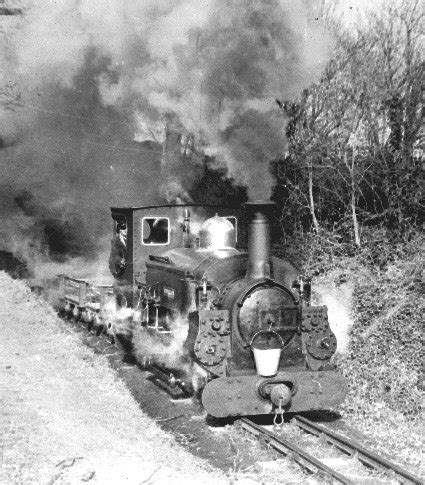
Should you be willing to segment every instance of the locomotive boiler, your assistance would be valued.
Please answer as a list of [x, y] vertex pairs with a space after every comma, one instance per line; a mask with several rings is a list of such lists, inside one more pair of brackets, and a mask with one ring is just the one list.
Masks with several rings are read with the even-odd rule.
[[[310, 285], [289, 260], [272, 256], [270, 220], [273, 209], [272, 202], [246, 202], [243, 210], [210, 206], [182, 205], [163, 205], [134, 208], [111, 208], [114, 234], [110, 259], [110, 269], [114, 276], [114, 290], [118, 307], [134, 308], [133, 327], [125, 339], [130, 349], [135, 335], [147, 342], [144, 359], [161, 364], [161, 356], [155, 354], [155, 341], [161, 342], [162, 349], [172, 345], [176, 321], [185, 322], [186, 330], [183, 351], [179, 358], [181, 368], [201, 369], [205, 378], [201, 398], [206, 411], [213, 416], [220, 417], [332, 409], [342, 402], [346, 394], [344, 378], [335, 371], [331, 359], [338, 345], [329, 325], [326, 306], [310, 306]], [[169, 375], [171, 368], [165, 365], [164, 375]], [[276, 362], [270, 366], [268, 359]]]

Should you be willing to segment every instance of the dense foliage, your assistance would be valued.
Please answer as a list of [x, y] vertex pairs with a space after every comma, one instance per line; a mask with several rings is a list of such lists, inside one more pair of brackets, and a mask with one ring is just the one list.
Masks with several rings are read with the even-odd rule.
[[422, 14], [420, 2], [408, 2], [397, 8], [393, 7], [371, 18], [369, 24], [356, 32], [345, 32], [340, 28], [335, 31], [336, 43], [335, 56], [328, 64], [320, 81], [304, 91], [301, 99], [296, 102], [277, 101], [284, 114], [289, 120], [287, 124], [288, 150], [284, 157], [274, 162], [272, 170], [276, 180], [274, 198], [281, 208], [283, 221], [291, 221], [284, 228], [286, 234], [292, 234], [293, 228], [307, 230], [311, 227], [317, 234], [323, 229], [335, 231], [344, 241], [351, 240], [360, 248], [363, 241], [362, 227], [381, 225], [400, 235], [412, 226], [421, 223], [423, 174], [422, 82], [424, 65], [420, 41]]
[[276, 182], [273, 198], [280, 206], [283, 235], [279, 252], [290, 256], [309, 276], [338, 290], [347, 283], [352, 289], [351, 301], [345, 304], [353, 323], [348, 333], [348, 353], [338, 356], [338, 365], [349, 381], [350, 391], [344, 411], [356, 419], [360, 417], [385, 421], [390, 413], [400, 413], [405, 418], [416, 419], [420, 414], [423, 392], [422, 351], [422, 320], [425, 308], [423, 273], [424, 236], [421, 230], [423, 207], [423, 151], [422, 90], [424, 65], [421, 41], [422, 10], [419, 2], [406, 2], [371, 17], [369, 24], [356, 32], [346, 32], [341, 28], [336, 30], [336, 53], [326, 68], [321, 80], [304, 91], [302, 98], [296, 102], [277, 101], [283, 113], [289, 120], [287, 124], [288, 152], [271, 166]]
[[351, 327], [346, 329], [349, 344], [347, 352], [337, 356], [337, 365], [348, 379], [350, 390], [344, 410], [357, 416], [370, 412], [370, 406], [377, 405], [393, 412], [401, 413], [405, 418], [414, 419], [420, 416], [423, 397], [423, 372], [422, 368], [423, 354], [423, 317], [425, 306], [423, 274], [424, 268], [423, 254], [425, 239], [420, 232], [411, 232], [403, 241], [391, 237], [389, 231], [373, 229], [368, 235], [361, 250], [352, 245], [340, 243], [328, 233], [326, 237], [312, 234], [304, 240], [303, 249], [307, 257], [303, 259], [305, 271], [317, 276], [313, 281], [313, 288], [323, 286], [335, 289], [335, 294], [344, 294], [344, 288], [350, 287], [350, 301], [342, 302], [345, 311], [352, 321]]
[[[393, 247], [394, 253], [387, 264], [381, 270], [376, 266], [363, 266], [366, 271], [357, 275], [353, 298], [355, 322], [351, 330], [349, 352], [341, 361], [340, 366], [350, 379], [353, 394], [370, 403], [377, 402], [384, 403], [391, 409], [412, 417], [420, 413], [422, 402], [422, 363], [423, 357], [422, 338], [423, 328], [422, 319], [425, 312], [424, 287], [422, 279], [423, 265], [421, 253], [423, 249], [423, 238], [417, 237], [400, 248]], [[388, 250], [389, 246], [385, 244], [382, 250]]]

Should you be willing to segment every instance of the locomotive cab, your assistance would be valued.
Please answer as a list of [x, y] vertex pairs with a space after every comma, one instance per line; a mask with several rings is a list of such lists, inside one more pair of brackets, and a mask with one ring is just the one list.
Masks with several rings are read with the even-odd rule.
[[[189, 254], [200, 246], [200, 235], [199, 230], [203, 222], [219, 213], [235, 230], [235, 242], [243, 241], [245, 237], [243, 229], [237, 231], [236, 227], [238, 216], [241, 211], [237, 208], [190, 204], [173, 205], [168, 204], [152, 206], [132, 207], [111, 207], [112, 225], [112, 235], [109, 267], [114, 279], [114, 290], [119, 302], [124, 301], [127, 307], [135, 307], [139, 294], [138, 287], [146, 285], [147, 262], [158, 260], [166, 253], [180, 250], [181, 254]], [[120, 228], [125, 225], [126, 229], [126, 242], [124, 246], [120, 236]]]

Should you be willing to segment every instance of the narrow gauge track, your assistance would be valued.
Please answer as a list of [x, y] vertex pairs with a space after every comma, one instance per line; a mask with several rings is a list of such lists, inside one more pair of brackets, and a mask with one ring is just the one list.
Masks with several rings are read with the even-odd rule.
[[[332, 445], [348, 457], [357, 459], [360, 463], [368, 468], [383, 472], [394, 482], [405, 484], [424, 484], [423, 480], [398, 466], [361, 445], [301, 416], [295, 416], [292, 421], [298, 428], [311, 435], [315, 436]], [[290, 457], [304, 469], [319, 476], [325, 480], [330, 480], [340, 483], [347, 484], [358, 483], [329, 466], [295, 443], [247, 418], [241, 418], [239, 422], [243, 428], [270, 445], [279, 452]], [[63, 319], [73, 321], [77, 326], [81, 326], [89, 333], [101, 337], [101, 333], [105, 333], [106, 340], [111, 344], [111, 336], [107, 334], [106, 329], [86, 322], [81, 317], [70, 313], [61, 315]], [[77, 293], [74, 298], [76, 306], [80, 302], [82, 292], [85, 298], [88, 291], [98, 291], [101, 299], [105, 298], [106, 292], [111, 290], [109, 286], [92, 287], [84, 281], [66, 277], [70, 281], [75, 282]], [[163, 388], [172, 397], [183, 397], [181, 389], [176, 385], [160, 385], [161, 381], [166, 383], [166, 379], [161, 379], [161, 371], [154, 367], [147, 369], [151, 374], [156, 385]], [[32, 290], [41, 296], [45, 288], [41, 286], [33, 286]], [[98, 309], [96, 303], [87, 306], [95, 311]]]
[[[350, 458], [356, 458], [363, 465], [370, 469], [385, 472], [391, 480], [404, 484], [424, 484], [423, 480], [386, 459], [367, 449], [361, 444], [340, 435], [320, 425], [300, 416], [296, 416], [292, 421], [300, 429], [319, 438], [324, 441], [334, 446]], [[291, 458], [309, 472], [317, 474], [327, 480], [344, 484], [352, 484], [357, 483], [350, 478], [326, 464], [298, 445], [291, 441], [255, 422], [248, 418], [241, 418], [240, 423], [243, 428], [278, 451]]]

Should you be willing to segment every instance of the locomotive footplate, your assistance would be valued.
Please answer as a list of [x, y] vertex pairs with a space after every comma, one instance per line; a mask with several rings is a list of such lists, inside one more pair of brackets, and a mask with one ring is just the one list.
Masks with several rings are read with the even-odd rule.
[[202, 395], [202, 403], [207, 412], [211, 415], [218, 418], [232, 416], [269, 414], [274, 412], [276, 406], [272, 402], [270, 394], [273, 387], [284, 384], [292, 391], [292, 397], [290, 401], [285, 407], [285, 411], [294, 412], [329, 410], [342, 403], [347, 393], [345, 379], [335, 371], [290, 371], [279, 373], [270, 379], [256, 375], [232, 377], [222, 377], [214, 379], [205, 386]]

